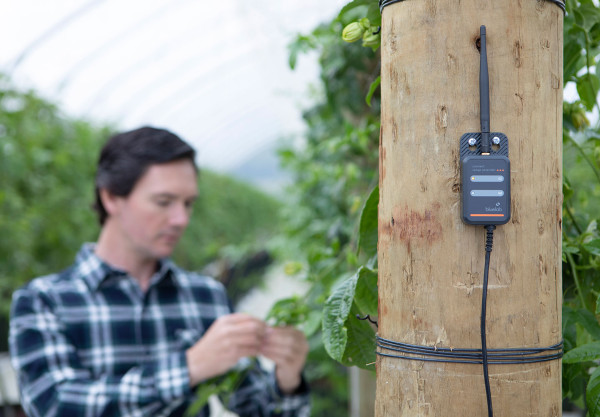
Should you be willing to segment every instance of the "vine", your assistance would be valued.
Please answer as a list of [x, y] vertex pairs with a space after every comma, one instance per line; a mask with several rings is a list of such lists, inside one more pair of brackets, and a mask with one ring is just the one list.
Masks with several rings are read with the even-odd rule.
[[[379, 127], [379, 48], [381, 18], [376, 0], [354, 0], [346, 5], [329, 25], [322, 25], [309, 35], [300, 36], [291, 47], [291, 62], [298, 60], [298, 54], [310, 50], [320, 50], [322, 93], [317, 105], [307, 111], [305, 117], [309, 130], [308, 139], [303, 148], [282, 150], [282, 160], [295, 174], [293, 213], [288, 215], [289, 235], [298, 241], [305, 256], [303, 272], [311, 286], [307, 299], [310, 308], [322, 315], [322, 337], [325, 348], [331, 357], [343, 364], [372, 369], [374, 329], [365, 321], [356, 320], [355, 315], [376, 314], [376, 303], [377, 181], [377, 150]], [[589, 416], [600, 416], [600, 326], [600, 238], [597, 209], [600, 205], [600, 126], [598, 122], [600, 79], [600, 8], [594, 0], [569, 0], [566, 5], [567, 12], [564, 21], [564, 82], [566, 90], [575, 89], [578, 96], [563, 103], [564, 168], [563, 245], [562, 251], [564, 303], [563, 312], [563, 332], [566, 352], [563, 363], [563, 396], [587, 411]]]

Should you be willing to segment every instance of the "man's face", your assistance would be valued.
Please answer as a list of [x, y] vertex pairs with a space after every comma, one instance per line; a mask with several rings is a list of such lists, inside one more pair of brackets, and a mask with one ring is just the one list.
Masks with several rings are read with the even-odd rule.
[[125, 197], [116, 197], [114, 201], [114, 211], [110, 214], [111, 220], [115, 222], [126, 249], [132, 252], [141, 259], [158, 259], [170, 256], [186, 227], [189, 221], [193, 204], [197, 196], [197, 175], [192, 163], [188, 160], [180, 160], [162, 164], [151, 165], [143, 176], [137, 182], [129, 196]]

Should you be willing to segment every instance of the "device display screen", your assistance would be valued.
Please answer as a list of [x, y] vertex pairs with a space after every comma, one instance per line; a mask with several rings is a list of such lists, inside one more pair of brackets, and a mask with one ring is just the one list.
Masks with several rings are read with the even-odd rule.
[[469, 224], [505, 224], [510, 218], [510, 161], [504, 156], [500, 155], [476, 156], [466, 156], [462, 162], [462, 196], [463, 220]]

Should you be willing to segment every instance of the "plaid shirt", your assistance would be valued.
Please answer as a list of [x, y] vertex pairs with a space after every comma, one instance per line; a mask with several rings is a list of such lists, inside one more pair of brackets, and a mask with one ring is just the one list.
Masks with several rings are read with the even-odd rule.
[[[185, 350], [194, 344], [218, 317], [231, 312], [224, 288], [215, 280], [181, 270], [168, 260], [163, 260], [146, 293], [142, 292], [136, 281], [125, 272], [107, 265], [94, 254], [93, 245], [87, 244], [81, 248], [74, 265], [61, 273], [37, 278], [14, 293], [10, 324], [10, 344], [12, 363], [18, 374], [23, 406], [30, 417], [47, 416], [181, 416], [197, 395], [190, 386]], [[309, 416], [308, 393], [304, 383], [299, 395], [284, 396], [280, 394], [273, 374], [267, 374], [254, 363], [240, 386], [230, 398], [229, 408], [241, 416]], [[198, 415], [209, 416], [206, 405]], [[196, 389], [203, 390], [202, 382]]]

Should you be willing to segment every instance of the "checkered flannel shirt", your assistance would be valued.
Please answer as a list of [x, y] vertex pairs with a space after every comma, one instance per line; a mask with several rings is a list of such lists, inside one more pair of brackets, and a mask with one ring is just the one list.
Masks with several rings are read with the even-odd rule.
[[[200, 338], [217, 317], [232, 312], [223, 286], [213, 279], [181, 270], [168, 260], [163, 260], [146, 293], [142, 292], [136, 281], [125, 272], [107, 265], [94, 254], [93, 244], [85, 244], [79, 252], [74, 265], [61, 273], [38, 278], [14, 293], [10, 321], [10, 344], [12, 363], [18, 374], [23, 407], [30, 417], [107, 416], [181, 416], [196, 397], [195, 390], [190, 387], [185, 351]], [[241, 385], [230, 398], [228, 408], [242, 416], [309, 416], [308, 392], [304, 383], [297, 395], [281, 395], [272, 373], [267, 373], [254, 364]], [[206, 405], [198, 415], [209, 416], [209, 410]], [[202, 382], [196, 389], [203, 390]]]

